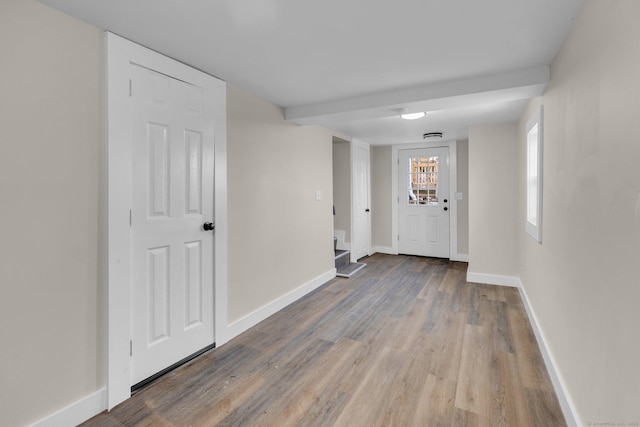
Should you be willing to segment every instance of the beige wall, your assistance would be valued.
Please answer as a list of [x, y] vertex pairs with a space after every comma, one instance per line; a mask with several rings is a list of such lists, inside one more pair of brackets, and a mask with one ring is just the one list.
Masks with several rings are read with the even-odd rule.
[[502, 124], [500, 125], [479, 125], [469, 128], [469, 198], [469, 272], [483, 274], [510, 276], [517, 275], [517, 190], [518, 169], [517, 158], [517, 126], [513, 124]]
[[[322, 127], [300, 126], [285, 121], [283, 109], [228, 84], [228, 200], [229, 222], [229, 322], [235, 321], [322, 274], [334, 268], [332, 207], [333, 199], [332, 166], [332, 134]], [[316, 189], [323, 193], [320, 201], [315, 200]]]
[[[586, 0], [563, 47], [552, 64], [551, 81], [544, 95], [531, 103], [521, 120], [518, 135], [519, 188], [518, 239], [520, 247], [519, 274], [556, 362], [583, 423], [612, 422], [640, 422], [640, 335], [637, 330], [640, 325], [638, 263], [640, 258], [640, 151], [638, 122], [640, 115], [640, 27], [637, 22], [640, 12], [640, 1], [606, 1]], [[524, 125], [540, 102], [544, 105], [544, 144], [543, 241], [541, 246], [524, 232], [525, 172], [525, 150]]]
[[372, 217], [372, 247], [380, 247], [391, 248], [393, 243], [391, 226], [392, 222], [392, 182], [391, 178], [392, 172], [392, 146], [371, 146], [371, 183], [372, 207], [371, 211]]
[[457, 192], [462, 193], [462, 200], [456, 200], [457, 206], [457, 229], [458, 233], [457, 242], [457, 250], [458, 254], [469, 254], [469, 161], [469, 145], [468, 140], [457, 141], [456, 148], [457, 155], [456, 159], [457, 173]]
[[0, 292], [0, 426], [18, 426], [33, 422], [99, 389], [103, 384], [102, 325], [99, 320], [100, 294], [99, 278], [100, 216], [102, 151], [103, 36], [101, 31], [30, 0], [3, 0], [0, 4], [0, 237]]
[[333, 203], [335, 207], [334, 225], [333, 226], [335, 230], [345, 230], [345, 242], [350, 242], [351, 232], [351, 203], [350, 199], [351, 189], [351, 167], [350, 142], [338, 139], [334, 139], [332, 146], [333, 176]]

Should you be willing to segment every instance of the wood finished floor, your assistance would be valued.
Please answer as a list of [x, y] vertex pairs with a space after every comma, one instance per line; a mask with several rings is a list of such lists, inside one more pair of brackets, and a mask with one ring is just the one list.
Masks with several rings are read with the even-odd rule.
[[466, 264], [427, 258], [376, 254], [366, 259], [367, 267], [350, 279], [337, 278], [224, 345], [164, 377], [109, 412], [101, 414], [86, 422], [84, 426], [503, 426], [562, 426], [566, 425], [517, 289], [466, 283]]

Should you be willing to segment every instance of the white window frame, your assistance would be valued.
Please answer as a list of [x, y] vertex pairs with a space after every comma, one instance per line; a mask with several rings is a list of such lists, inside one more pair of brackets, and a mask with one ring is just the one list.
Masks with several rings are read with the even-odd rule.
[[526, 207], [525, 211], [526, 221], [525, 225], [527, 233], [539, 243], [542, 243], [542, 211], [543, 171], [543, 106], [541, 105], [528, 121], [525, 130], [526, 162]]

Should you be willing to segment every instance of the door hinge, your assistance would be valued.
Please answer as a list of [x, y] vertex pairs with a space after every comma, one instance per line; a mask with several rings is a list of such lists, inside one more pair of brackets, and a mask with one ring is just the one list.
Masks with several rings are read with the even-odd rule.
[[397, 239], [399, 242], [399, 235], [397, 235]]
[[132, 356], [132, 340], [130, 340], [130, 356]]
[[130, 208], [130, 226], [132, 226], [132, 211]]
[[133, 80], [129, 79], [129, 95], [131, 98], [132, 94], [132, 81]]

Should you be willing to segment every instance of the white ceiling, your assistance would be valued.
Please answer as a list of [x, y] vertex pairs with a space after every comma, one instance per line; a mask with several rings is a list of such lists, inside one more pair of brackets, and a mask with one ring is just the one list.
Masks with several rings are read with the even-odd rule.
[[[285, 108], [287, 118], [301, 124], [321, 124], [352, 137], [374, 144], [420, 142], [424, 132], [441, 131], [446, 139], [465, 138], [471, 124], [508, 122], [518, 119], [529, 98], [541, 94], [549, 80], [548, 67], [565, 38], [583, 0], [181, 0], [40, 0], [44, 3], [98, 27], [110, 31], [207, 72]], [[397, 117], [399, 107], [409, 111], [430, 111], [425, 118], [408, 122]]]

